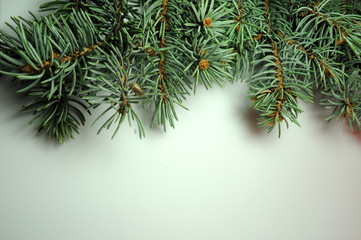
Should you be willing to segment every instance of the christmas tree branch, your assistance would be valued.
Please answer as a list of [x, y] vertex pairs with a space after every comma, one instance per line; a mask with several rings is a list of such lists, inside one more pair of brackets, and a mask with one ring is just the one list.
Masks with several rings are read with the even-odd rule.
[[43, 4], [39, 9], [49, 15], [39, 18], [32, 14], [33, 19], [13, 18], [14, 24], [7, 24], [13, 31], [13, 35], [0, 31], [0, 74], [13, 76], [22, 87], [18, 92], [29, 97], [23, 111], [34, 113], [33, 123], [38, 131], [43, 131], [63, 142], [79, 130], [79, 126], [85, 123], [85, 112], [101, 106], [106, 106], [94, 123], [104, 120], [98, 132], [115, 126], [113, 138], [127, 118], [130, 125], [136, 123], [140, 137], [146, 135], [138, 113], [138, 108], [150, 105], [153, 111], [151, 126], [160, 125], [166, 130], [167, 126], [174, 127], [177, 117], [177, 107], [186, 108], [183, 104], [184, 99], [201, 85], [207, 89], [215, 85], [221, 86], [226, 82], [246, 79], [249, 84], [249, 96], [253, 101], [253, 106], [260, 114], [259, 125], [271, 130], [285, 122], [287, 126], [289, 121], [299, 125], [298, 116], [302, 111], [298, 101], [312, 102], [314, 93], [322, 96], [322, 104], [334, 110], [328, 120], [346, 118], [351, 127], [360, 128], [361, 108], [359, 94], [361, 55], [361, 2], [357, 0], [298, 0], [229, 0], [84, 0], [52, 0]]

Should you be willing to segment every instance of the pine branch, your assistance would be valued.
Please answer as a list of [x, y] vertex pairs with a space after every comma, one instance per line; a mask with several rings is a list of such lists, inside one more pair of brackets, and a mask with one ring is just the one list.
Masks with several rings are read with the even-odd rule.
[[339, 87], [334, 87], [323, 93], [325, 97], [322, 104], [329, 108], [333, 109], [332, 115], [325, 120], [329, 121], [336, 119], [342, 118], [346, 120], [352, 130], [355, 128], [358, 130], [361, 130], [361, 125], [360, 121], [361, 113], [361, 76], [358, 72], [354, 71], [348, 78], [344, 78], [342, 83]]
[[152, 126], [155, 124], [162, 125], [165, 131], [168, 123], [172, 127], [174, 127], [174, 121], [178, 119], [175, 109], [176, 105], [183, 107], [182, 101], [188, 93], [189, 86], [190, 82], [183, 72], [184, 67], [182, 62], [178, 60], [183, 56], [181, 46], [177, 44], [180, 40], [180, 35], [173, 29], [179, 25], [177, 13], [179, 4], [184, 5], [179, 1], [174, 0], [170, 1], [165, 1], [158, 0], [156, 1], [146, 1], [144, 8], [143, 32], [139, 37], [137, 45], [141, 51], [146, 52], [147, 59], [144, 59], [142, 53], [135, 61], [140, 63], [139, 69], [141, 69], [139, 85], [143, 87], [148, 95], [146, 102], [154, 104], [154, 112], [152, 120]]
[[132, 121], [135, 121], [138, 127], [139, 136], [144, 137], [145, 135], [144, 128], [133, 106], [142, 103], [142, 102], [146, 96], [143, 89], [137, 84], [135, 75], [133, 74], [132, 69], [133, 65], [129, 61], [130, 56], [123, 56], [122, 49], [112, 47], [112, 50], [110, 54], [101, 49], [99, 55], [91, 56], [98, 62], [91, 63], [90, 72], [91, 72], [87, 78], [88, 82], [87, 89], [83, 94], [87, 96], [83, 97], [91, 103], [93, 108], [96, 108], [101, 105], [110, 105], [96, 120], [93, 125], [96, 123], [109, 112], [113, 109], [113, 114], [108, 118], [98, 131], [98, 135], [103, 129], [109, 129], [115, 122], [117, 126], [112, 138], [114, 138], [118, 132], [124, 120], [128, 118], [130, 126]]
[[29, 102], [23, 107], [26, 112], [33, 111], [35, 116], [33, 122], [37, 122], [35, 127], [39, 132], [46, 131], [49, 136], [54, 135], [60, 142], [64, 142], [69, 137], [73, 137], [73, 131], [77, 132], [79, 124], [84, 124], [85, 120], [83, 111], [87, 109], [86, 103], [82, 101], [79, 93], [83, 87], [86, 74], [82, 71], [86, 64], [86, 56], [96, 51], [97, 47], [102, 44], [89, 17], [86, 13], [80, 11], [74, 12], [66, 18], [57, 18], [52, 15], [43, 19], [39, 22], [25, 22], [15, 18], [13, 19], [17, 27], [15, 29], [18, 39], [12, 37], [4, 33], [0, 34], [3, 41], [7, 40], [6, 45], [13, 48], [12, 54], [8, 55], [4, 53], [0, 53], [2, 61], [13, 66], [11, 72], [0, 70], [0, 73], [13, 76], [17, 78], [24, 87], [17, 92], [31, 96]]
[[[305, 49], [295, 47], [286, 43], [278, 36], [280, 31], [275, 29], [282, 27], [277, 23], [273, 23], [280, 18], [283, 19], [290, 13], [283, 9], [279, 2], [272, 2], [265, 0], [262, 5], [264, 12], [264, 29], [255, 39], [261, 42], [254, 56], [255, 61], [253, 63], [256, 72], [258, 67], [262, 68], [261, 72], [257, 73], [250, 78], [250, 98], [254, 100], [254, 108], [260, 112], [260, 126], [267, 127], [270, 131], [277, 125], [280, 133], [280, 123], [285, 121], [288, 127], [287, 119], [298, 125], [297, 117], [302, 111], [298, 106], [297, 97], [306, 102], [312, 101], [312, 90], [311, 92], [312, 83], [310, 80], [311, 72], [309, 66], [302, 61], [304, 56], [299, 52]], [[291, 27], [289, 23], [284, 22], [282, 26], [283, 31], [290, 31]]]
[[33, 113], [35, 127], [62, 142], [71, 137], [85, 121], [84, 112], [103, 105], [108, 106], [96, 121], [106, 118], [99, 131], [116, 125], [113, 138], [125, 120], [138, 126], [140, 137], [144, 136], [144, 128], [137, 114], [136, 106], [153, 105], [152, 125], [174, 126], [177, 118], [177, 106], [186, 108], [182, 102], [201, 85], [208, 89], [214, 85], [222, 86], [224, 82], [246, 79], [250, 85], [249, 96], [253, 100], [253, 107], [260, 112], [259, 124], [271, 130], [285, 122], [288, 127], [288, 121], [299, 125], [297, 118], [301, 111], [297, 101], [312, 102], [314, 92], [321, 95], [325, 106], [335, 110], [328, 120], [344, 117], [352, 127], [360, 128], [360, 107], [359, 91], [361, 59], [361, 3], [357, 0], [298, 0], [255, 0], [147, 0], [51, 0], [39, 8], [49, 15], [39, 18], [32, 14], [33, 19], [13, 18], [14, 24], [8, 24], [15, 36], [0, 31], [0, 74], [14, 76], [23, 87], [18, 91], [30, 97], [23, 110]]

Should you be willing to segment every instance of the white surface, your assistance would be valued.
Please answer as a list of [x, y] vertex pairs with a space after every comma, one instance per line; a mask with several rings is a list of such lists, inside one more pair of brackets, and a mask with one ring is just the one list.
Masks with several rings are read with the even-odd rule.
[[[131, 128], [125, 126], [116, 140], [110, 141], [111, 132], [96, 136], [97, 127], [90, 128], [91, 119], [75, 139], [63, 145], [57, 145], [43, 137], [36, 137], [32, 127], [26, 125], [31, 116], [18, 114], [22, 102], [15, 93], [15, 89], [7, 80], [0, 79], [0, 139], [1, 149], [0, 174], [0, 240], [183, 240], [187, 239], [212, 240], [361, 240], [361, 143], [359, 135], [352, 134], [339, 122], [327, 125], [323, 120], [325, 112], [321, 108], [311, 105], [304, 107], [306, 112], [299, 118], [303, 128], [293, 126], [278, 139], [276, 132], [268, 135], [262, 130], [256, 130], [246, 95], [245, 84], [228, 85], [223, 89], [215, 88], [208, 92], [201, 90], [187, 101], [190, 111], [179, 111], [180, 120], [174, 130], [169, 130], [165, 135], [158, 129], [148, 130], [146, 139], [140, 141]], [[21, 15], [34, 8], [43, 1], [4, 0], [1, 10], [1, 28], [10, 15]]]

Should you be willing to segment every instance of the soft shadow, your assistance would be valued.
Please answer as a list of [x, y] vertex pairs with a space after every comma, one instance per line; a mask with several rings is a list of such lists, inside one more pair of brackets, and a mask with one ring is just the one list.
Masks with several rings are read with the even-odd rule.
[[[360, 129], [356, 129], [356, 127], [353, 129], [351, 129], [351, 128], [347, 122], [346, 121], [341, 123], [343, 126], [343, 130], [345, 131], [351, 136], [359, 143], [361, 143], [361, 131]], [[342, 121], [341, 119], [340, 121]]]
[[249, 106], [243, 106], [240, 110], [239, 112], [241, 117], [240, 117], [242, 121], [241, 125], [242, 124], [246, 123], [251, 134], [257, 137], [264, 136], [265, 133], [264, 128], [260, 127], [259, 128], [258, 121], [260, 120], [258, 120], [260, 116], [258, 112], [251, 107]]
[[[25, 136], [29, 139], [32, 139], [40, 144], [45, 144], [53, 146], [60, 146], [57, 139], [54, 137], [49, 137], [45, 132], [39, 133], [37, 131], [34, 127], [34, 124], [29, 124], [32, 118], [32, 113], [22, 113], [23, 106], [32, 98], [24, 94], [20, 94], [16, 92], [23, 87], [21, 84], [10, 77], [2, 75], [0, 75], [0, 99], [1, 103], [5, 109], [3, 109], [8, 115], [3, 118], [5, 120], [4, 124], [16, 121], [19, 126], [15, 129], [14, 129], [12, 134], [14, 135], [20, 134]], [[79, 131], [85, 131], [84, 127], [79, 125]], [[74, 139], [79, 135], [74, 131]], [[88, 114], [83, 110], [84, 115], [87, 117]], [[69, 138], [67, 142], [74, 140], [70, 138]]]
[[25, 118], [26, 114], [21, 113], [22, 110], [22, 106], [27, 102], [26, 99], [26, 95], [17, 93], [18, 90], [21, 89], [21, 85], [12, 78], [7, 76], [1, 75], [0, 76], [0, 100], [3, 105], [7, 105], [6, 109], [14, 109], [15, 107], [15, 110], [12, 115], [7, 118], [10, 121], [15, 120], [13, 119]]
[[322, 132], [326, 132], [331, 131], [334, 126], [333, 122], [337, 122], [339, 120], [335, 120], [335, 119], [330, 122], [326, 121], [327, 118], [332, 115], [332, 110], [330, 109], [326, 109], [325, 106], [321, 105], [323, 97], [324, 96], [319, 93], [315, 93], [317, 92], [317, 89], [313, 89], [313, 92], [315, 92], [314, 103], [311, 103], [307, 105], [311, 105], [310, 109], [312, 112], [313, 120], [318, 121], [322, 121], [323, 127], [321, 128]]

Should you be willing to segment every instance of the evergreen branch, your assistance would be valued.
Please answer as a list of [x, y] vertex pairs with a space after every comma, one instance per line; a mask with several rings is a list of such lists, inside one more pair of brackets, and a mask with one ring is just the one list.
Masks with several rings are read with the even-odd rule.
[[201, 83], [208, 89], [212, 86], [212, 83], [216, 83], [218, 86], [222, 86], [223, 82], [228, 79], [230, 80], [234, 77], [230, 74], [231, 68], [231, 64], [233, 61], [236, 54], [231, 48], [227, 48], [227, 43], [224, 42], [216, 44], [212, 44], [207, 40], [202, 37], [196, 36], [192, 44], [187, 43], [184, 46], [185, 51], [189, 54], [187, 57], [187, 61], [189, 64], [184, 71], [188, 73], [195, 78], [194, 85], [194, 91], [196, 91], [198, 84]]
[[326, 120], [330, 121], [334, 119], [342, 118], [347, 121], [351, 129], [357, 128], [359, 130], [361, 129], [361, 125], [360, 121], [361, 115], [361, 92], [360, 83], [361, 77], [357, 71], [354, 71], [348, 78], [344, 78], [341, 85], [333, 88], [328, 91], [323, 93], [325, 96], [322, 103], [327, 108], [332, 108], [333, 112], [331, 116], [326, 119]]
[[[322, 57], [320, 52], [316, 53], [309, 49], [308, 50], [306, 45], [309, 45], [313, 44], [309, 42], [303, 43], [300, 41], [295, 40], [285, 36], [282, 32], [278, 30], [277, 33], [279, 36], [291, 46], [293, 46], [302, 53], [306, 55], [308, 59], [312, 62], [311, 67], [316, 75], [314, 77], [316, 80], [317, 88], [319, 85], [318, 79], [320, 79], [324, 87], [327, 87], [327, 81], [331, 79], [335, 79], [338, 83], [342, 77], [342, 73], [339, 69], [337, 63], [333, 63], [332, 60], [325, 58], [327, 57]], [[321, 52], [325, 52], [324, 48]], [[315, 39], [311, 40], [315, 42]]]
[[69, 137], [74, 139], [74, 132], [79, 133], [78, 125], [84, 125], [85, 121], [85, 117], [83, 111], [87, 109], [86, 104], [80, 100], [64, 95], [57, 99], [49, 100], [37, 94], [42, 90], [38, 89], [33, 89], [27, 94], [37, 97], [24, 105], [23, 112], [32, 112], [34, 115], [33, 119], [30, 123], [35, 125], [35, 127], [39, 133], [44, 132], [50, 137], [55, 137], [59, 143], [64, 143]]
[[349, 122], [350, 126], [360, 128], [360, 104], [359, 93], [361, 58], [361, 2], [357, 0], [290, 0], [286, 1], [274, 0], [146, 0], [51, 0], [41, 6], [40, 10], [49, 14], [39, 18], [32, 14], [31, 20], [20, 17], [13, 19], [14, 24], [7, 24], [15, 33], [11, 35], [0, 31], [0, 74], [14, 76], [22, 87], [18, 92], [28, 95], [29, 99], [23, 110], [34, 113], [33, 123], [39, 132], [43, 131], [63, 142], [78, 131], [78, 126], [85, 123], [84, 111], [105, 105], [106, 109], [98, 116], [96, 122], [105, 118], [98, 132], [115, 125], [114, 137], [126, 119], [137, 125], [140, 137], [144, 136], [144, 129], [136, 110], [136, 106], [150, 104], [154, 106], [152, 125], [173, 126], [178, 117], [176, 111], [177, 106], [184, 108], [182, 102], [192, 89], [195, 93], [200, 83], [208, 89], [214, 84], [221, 86], [226, 81], [247, 79], [250, 85], [249, 96], [254, 100], [253, 107], [260, 112], [259, 124], [271, 130], [277, 125], [290, 121], [298, 125], [297, 116], [302, 112], [297, 101], [312, 102], [314, 90], [320, 91], [324, 98], [323, 103], [328, 108], [333, 108], [334, 112], [327, 120], [344, 117]]
[[[318, 5], [314, 8], [299, 8], [298, 12], [306, 11], [307, 13], [305, 17], [300, 21], [299, 26], [303, 28], [298, 30], [302, 32], [306, 32], [309, 27], [313, 24], [327, 23], [327, 24], [331, 31], [322, 31], [323, 38], [325, 34], [326, 35], [333, 34], [336, 36], [335, 45], [338, 46], [346, 43], [358, 57], [360, 57], [361, 51], [361, 44], [358, 40], [361, 35], [357, 22], [361, 21], [361, 16], [352, 14], [345, 14], [333, 12], [331, 13], [322, 13], [321, 11], [322, 9], [328, 1], [324, 0]], [[339, 10], [342, 11], [342, 8]]]
[[178, 17], [174, 12], [179, 10], [177, 4], [182, 2], [176, 0], [168, 1], [147, 1], [144, 7], [145, 11], [144, 26], [143, 32], [137, 44], [142, 51], [148, 52], [148, 61], [144, 61], [144, 58], [139, 59], [140, 65], [138, 68], [142, 69], [140, 85], [147, 89], [148, 97], [146, 102], [154, 104], [155, 108], [152, 119], [152, 126], [155, 124], [162, 125], [165, 131], [167, 122], [172, 127], [174, 127], [174, 120], [178, 119], [175, 109], [175, 105], [185, 108], [182, 104], [182, 99], [187, 95], [190, 82], [183, 73], [184, 65], [179, 59], [183, 56], [179, 37], [177, 32], [172, 30], [176, 25], [179, 26]]
[[[4, 53], [0, 54], [1, 61], [7, 63], [12, 63], [14, 67], [11, 72], [0, 70], [4, 74], [16, 77], [24, 87], [17, 92], [28, 94], [31, 100], [23, 107], [26, 112], [33, 111], [35, 127], [40, 132], [45, 131], [49, 135], [55, 136], [60, 142], [64, 142], [69, 137], [73, 137], [73, 131], [78, 133], [78, 126], [86, 121], [82, 112], [88, 107], [82, 101], [79, 93], [83, 86], [85, 79], [83, 72], [84, 62], [85, 57], [96, 50], [101, 44], [95, 29], [88, 15], [81, 11], [70, 13], [66, 19], [62, 17], [57, 18], [53, 15], [44, 18], [40, 21], [24, 22], [14, 18], [15, 23], [17, 27], [15, 29], [18, 39], [11, 37], [5, 33], [1, 33], [1, 39], [9, 41], [3, 43], [9, 48], [13, 48], [12, 52], [8, 55]], [[72, 104], [72, 102], [82, 104]]]
[[[266, 127], [271, 131], [277, 123], [280, 135], [280, 123], [286, 120], [287, 127], [287, 118], [298, 125], [297, 117], [302, 111], [298, 106], [297, 101], [297, 97], [307, 102], [312, 100], [311, 83], [308, 83], [310, 76], [310, 71], [308, 66], [298, 59], [300, 56], [297, 52], [301, 48], [287, 48], [278, 40], [277, 35], [278, 31], [274, 29], [275, 24], [273, 24], [274, 19], [278, 19], [273, 14], [285, 14], [283, 10], [277, 11], [281, 8], [276, 1], [272, 6], [269, 0], [264, 0], [263, 4], [265, 29], [256, 40], [265, 42], [259, 46], [259, 52], [254, 55], [257, 60], [259, 53], [264, 54], [263, 58], [255, 61], [253, 64], [257, 67], [258, 64], [262, 64], [265, 69], [260, 73], [253, 75], [249, 81], [251, 85], [250, 88], [250, 96], [254, 101], [254, 108], [260, 112], [260, 126]], [[292, 57], [297, 58], [292, 61]], [[289, 56], [290, 52], [294, 54]]]
[[58, 60], [58, 63], [61, 64], [66, 62], [70, 62], [76, 60], [76, 59], [86, 55], [91, 52], [94, 51], [104, 43], [100, 42], [99, 43], [92, 46], [86, 47], [81, 51], [76, 51], [63, 57], [63, 58], [59, 60], [58, 57], [59, 59], [60, 54], [56, 52], [53, 53], [52, 61], [48, 60], [43, 62], [40, 66], [36, 66], [36, 70], [31, 65], [27, 63], [21, 68], [22, 72], [30, 74], [33, 74], [37, 72], [42, 72], [42, 71], [55, 66], [56, 64], [53, 60]]
[[105, 105], [111, 105], [103, 113], [99, 115], [93, 125], [99, 121], [103, 117], [111, 110], [113, 110], [113, 114], [108, 118], [98, 131], [98, 135], [103, 129], [109, 129], [114, 124], [116, 124], [116, 128], [113, 134], [112, 138], [115, 137], [125, 119], [128, 119], [129, 125], [133, 121], [135, 121], [138, 127], [139, 136], [144, 138], [145, 134], [144, 127], [134, 109], [133, 110], [133, 105], [138, 105], [144, 100], [145, 96], [144, 90], [136, 83], [135, 77], [131, 71], [132, 67], [130, 63], [128, 62], [129, 56], [123, 56], [122, 50], [114, 47], [115, 46], [110, 46], [111, 50], [110, 54], [101, 49], [99, 56], [93, 56], [93, 58], [98, 60], [98, 62], [92, 63], [90, 69], [91, 74], [87, 78], [88, 80], [87, 89], [84, 93], [86, 99], [92, 104], [93, 108], [97, 108], [100, 104]]

